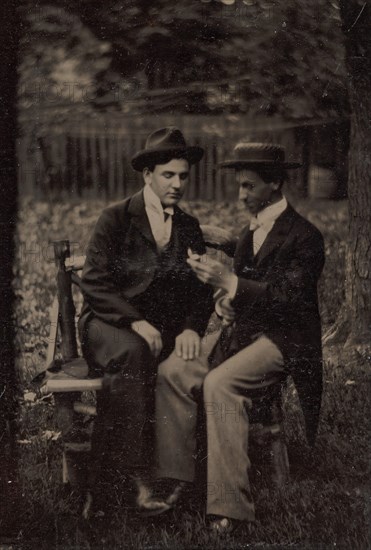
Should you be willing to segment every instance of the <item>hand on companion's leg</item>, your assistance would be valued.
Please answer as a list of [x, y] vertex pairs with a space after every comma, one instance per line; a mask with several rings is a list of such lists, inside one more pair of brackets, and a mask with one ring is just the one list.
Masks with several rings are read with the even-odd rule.
[[206, 337], [201, 341], [199, 357], [192, 360], [186, 360], [178, 356], [175, 351], [163, 362], [159, 365], [157, 377], [156, 392], [156, 414], [157, 478], [172, 480], [170, 488], [167, 495], [171, 502], [177, 502], [180, 495], [184, 494], [183, 487], [179, 488], [179, 482], [193, 482], [195, 474], [196, 426], [198, 411], [197, 395], [200, 391], [204, 378], [208, 371], [208, 356], [220, 333], [215, 333]]
[[185, 360], [191, 360], [196, 359], [199, 357], [201, 345], [201, 339], [199, 335], [194, 331], [189, 329], [185, 329], [182, 333], [177, 336], [176, 340], [175, 351], [177, 356]]

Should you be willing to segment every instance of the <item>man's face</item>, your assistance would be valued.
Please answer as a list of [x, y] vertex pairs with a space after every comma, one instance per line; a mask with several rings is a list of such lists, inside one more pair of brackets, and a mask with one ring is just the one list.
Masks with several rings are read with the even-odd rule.
[[147, 169], [143, 171], [145, 183], [151, 185], [153, 191], [159, 198], [163, 206], [173, 206], [179, 202], [183, 195], [189, 178], [189, 164], [187, 160], [183, 159], [174, 159], [165, 164], [160, 164], [156, 165], [153, 172], [151, 172]]
[[277, 182], [265, 183], [255, 171], [245, 169], [236, 172], [236, 179], [239, 186], [239, 199], [243, 201], [250, 212], [254, 215], [258, 214], [262, 210], [271, 203], [272, 196], [277, 192], [279, 185]]

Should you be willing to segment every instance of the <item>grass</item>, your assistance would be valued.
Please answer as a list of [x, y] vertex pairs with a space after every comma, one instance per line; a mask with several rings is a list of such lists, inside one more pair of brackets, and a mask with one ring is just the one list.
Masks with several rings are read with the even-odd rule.
[[[187, 509], [172, 512], [165, 518], [141, 520], [132, 514], [125, 501], [125, 488], [117, 478], [108, 488], [109, 511], [86, 528], [79, 520], [80, 504], [79, 495], [63, 489], [61, 481], [61, 445], [54, 422], [52, 399], [31, 401], [27, 392], [21, 402], [19, 442], [20, 471], [19, 480], [23, 501], [20, 512], [23, 530], [19, 533], [19, 548], [94, 549], [149, 548], [289, 548], [312, 549], [331, 548], [368, 549], [367, 505], [368, 493], [368, 430], [369, 392], [366, 361], [352, 349], [346, 353], [338, 348], [325, 350], [325, 386], [320, 430], [315, 451], [311, 453], [305, 442], [301, 413], [294, 388], [288, 387], [285, 402], [285, 417], [292, 479], [284, 491], [279, 492], [269, 483], [269, 470], [255, 457], [251, 478], [257, 513], [257, 521], [240, 529], [222, 541], [216, 541], [208, 536], [200, 497]], [[55, 293], [54, 272], [50, 242], [60, 238], [68, 238], [74, 242], [74, 253], [83, 253], [93, 224], [102, 206], [102, 202], [49, 204], [26, 199], [21, 206], [19, 228], [19, 252], [16, 279], [19, 364], [24, 390], [28, 389], [29, 381], [45, 360], [48, 334], [48, 309]], [[321, 312], [325, 327], [332, 323], [343, 299], [344, 257], [347, 217], [345, 203], [324, 202], [298, 203], [297, 208], [319, 227], [325, 236], [327, 264], [320, 284]], [[238, 231], [245, 221], [245, 213], [234, 205], [195, 202], [184, 206], [204, 223], [213, 223]]]

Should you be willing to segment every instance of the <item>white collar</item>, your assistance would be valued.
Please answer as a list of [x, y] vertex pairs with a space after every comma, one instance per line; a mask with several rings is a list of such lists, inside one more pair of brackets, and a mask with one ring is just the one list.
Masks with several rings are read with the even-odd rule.
[[145, 207], [150, 209], [162, 215], [164, 212], [172, 216], [174, 213], [174, 207], [170, 206], [163, 208], [163, 207], [159, 198], [155, 193], [149, 184], [144, 185], [143, 194]]
[[256, 217], [259, 223], [259, 224], [263, 224], [267, 222], [274, 222], [286, 209], [288, 204], [286, 198], [283, 196], [279, 201], [268, 206], [258, 213]]

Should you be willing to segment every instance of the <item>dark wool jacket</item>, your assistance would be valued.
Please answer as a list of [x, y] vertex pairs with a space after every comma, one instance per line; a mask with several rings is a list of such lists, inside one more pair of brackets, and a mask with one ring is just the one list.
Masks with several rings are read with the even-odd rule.
[[247, 346], [260, 333], [264, 333], [279, 347], [285, 359], [286, 365], [296, 384], [306, 420], [308, 439], [312, 443], [317, 428], [322, 389], [321, 323], [318, 308], [317, 283], [324, 265], [324, 244], [322, 234], [309, 222], [288, 205], [287, 209], [279, 216], [257, 255], [253, 256], [253, 233], [247, 226], [241, 233], [234, 255], [234, 269], [238, 279], [237, 292], [232, 303], [236, 311], [235, 329], [231, 343], [234, 353]]
[[[205, 253], [205, 246], [198, 221], [175, 205], [173, 218], [170, 256], [166, 262], [166, 274], [162, 274], [166, 292], [160, 297], [153, 298], [157, 303], [151, 303], [151, 286], [164, 265], [161, 257], [157, 250], [145, 209], [143, 190], [131, 197], [104, 210], [99, 218], [88, 246], [81, 286], [84, 297], [84, 302], [79, 321], [80, 336], [88, 320], [95, 316], [108, 323], [118, 327], [123, 326], [128, 327], [135, 320], [146, 319], [152, 322], [156, 307], [160, 318], [168, 316], [171, 329], [179, 333], [186, 328], [191, 328], [202, 336], [213, 308], [211, 287], [200, 283], [186, 262], [188, 248], [199, 254]], [[145, 305], [147, 298], [149, 307], [147, 316]], [[136, 304], [141, 304], [141, 310], [137, 309]]]

